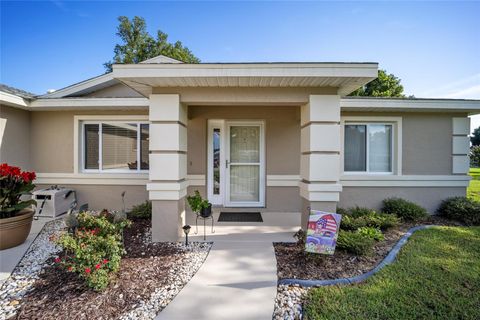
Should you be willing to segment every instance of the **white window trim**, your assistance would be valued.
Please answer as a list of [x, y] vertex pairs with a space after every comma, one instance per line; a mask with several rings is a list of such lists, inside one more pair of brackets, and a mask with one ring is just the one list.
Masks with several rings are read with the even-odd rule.
[[[83, 124], [86, 123], [115, 122], [125, 122], [148, 123], [148, 115], [74, 115], [74, 151], [73, 149], [74, 156], [74, 174], [100, 174], [104, 175], [107, 174], [111, 176], [129, 174], [135, 175], [148, 173], [148, 170], [111, 170], [105, 171], [101, 170], [101, 160], [100, 158], [99, 169], [84, 169], [84, 143]], [[138, 146], [139, 140], [137, 139], [137, 160], [139, 150]], [[101, 138], [99, 141], [99, 147], [101, 150]], [[137, 132], [137, 136], [138, 138], [138, 130]]]
[[[349, 176], [359, 176], [359, 177], [367, 175], [372, 176], [384, 176], [393, 175], [402, 176], [402, 117], [366, 116], [345, 116], [341, 118], [341, 171], [342, 175]], [[344, 168], [344, 147], [345, 124], [356, 124], [360, 125], [377, 124], [387, 124], [392, 125], [392, 172], [372, 172], [366, 171], [359, 172], [345, 171]], [[368, 162], [367, 164], [367, 171], [368, 169]]]

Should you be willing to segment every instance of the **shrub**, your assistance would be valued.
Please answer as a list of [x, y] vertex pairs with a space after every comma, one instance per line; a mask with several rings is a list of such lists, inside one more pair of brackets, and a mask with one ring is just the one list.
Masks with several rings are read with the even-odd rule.
[[438, 212], [440, 215], [450, 219], [461, 221], [467, 225], [480, 225], [480, 202], [468, 198], [462, 197], [452, 197], [454, 198], [449, 198], [443, 201], [439, 207]]
[[372, 214], [376, 214], [376, 211], [368, 208], [356, 206], [355, 207], [349, 208], [346, 212], [346, 214], [354, 218], [356, 218], [366, 216], [371, 216]]
[[389, 214], [394, 214], [399, 217], [405, 220], [410, 221], [416, 221], [426, 217], [428, 214], [426, 209], [412, 202], [399, 198], [391, 198], [383, 200], [383, 207], [382, 211]]
[[362, 227], [357, 230], [357, 233], [377, 241], [382, 241], [385, 239], [383, 234], [380, 229], [379, 229], [372, 227]]
[[152, 205], [151, 201], [148, 201], [148, 200], [143, 203], [133, 206], [131, 210], [128, 214], [129, 219], [151, 219], [152, 215]]
[[337, 240], [337, 248], [357, 255], [366, 255], [371, 253], [375, 240], [357, 232], [340, 230]]
[[82, 212], [77, 216], [78, 224], [78, 228], [72, 233], [64, 233], [54, 240], [58, 245], [64, 249], [64, 256], [54, 261], [70, 272], [74, 272], [84, 279], [87, 285], [96, 290], [101, 290], [107, 287], [112, 275], [119, 270], [121, 257], [125, 252], [123, 245], [122, 237], [123, 229], [130, 225], [130, 221], [118, 219], [116, 214], [112, 214], [104, 210], [100, 215], [96, 216], [86, 212]]
[[394, 226], [398, 225], [399, 221], [398, 217], [394, 215], [382, 213], [377, 213], [376, 211], [369, 209], [356, 207], [348, 210], [343, 210], [343, 214], [341, 223], [340, 228], [344, 230], [349, 230], [354, 231], [362, 227], [372, 227], [380, 229], [385, 230]]

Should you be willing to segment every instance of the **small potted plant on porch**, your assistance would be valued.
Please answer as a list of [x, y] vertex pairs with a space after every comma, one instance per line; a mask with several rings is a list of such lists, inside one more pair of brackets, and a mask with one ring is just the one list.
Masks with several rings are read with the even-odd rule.
[[207, 218], [211, 216], [212, 212], [212, 207], [211, 203], [208, 202], [208, 200], [202, 198], [198, 190], [196, 190], [193, 196], [189, 196], [187, 197], [187, 201], [192, 211], [198, 214], [204, 218]]
[[35, 211], [30, 206], [36, 203], [35, 200], [22, 200], [21, 197], [31, 192], [35, 186], [32, 182], [36, 177], [34, 172], [29, 172], [23, 171], [19, 168], [4, 163], [0, 165], [0, 250], [14, 247], [23, 243], [26, 239], [30, 231], [33, 217]]

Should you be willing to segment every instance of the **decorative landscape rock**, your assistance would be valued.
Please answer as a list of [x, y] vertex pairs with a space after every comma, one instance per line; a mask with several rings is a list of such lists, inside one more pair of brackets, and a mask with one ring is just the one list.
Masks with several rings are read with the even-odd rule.
[[298, 285], [279, 285], [277, 289], [277, 294], [275, 302], [274, 312], [273, 316], [273, 320], [279, 320], [302, 319], [302, 305], [305, 297], [309, 289], [308, 288], [304, 288]]
[[13, 271], [11, 276], [0, 286], [0, 319], [6, 319], [13, 316], [20, 306], [22, 298], [32, 287], [34, 283], [42, 272], [44, 267], [48, 265], [47, 260], [59, 252], [59, 248], [49, 240], [50, 237], [59, 233], [65, 226], [62, 220], [47, 222], [20, 262]]
[[125, 233], [125, 239], [127, 254], [122, 260], [122, 267], [113, 283], [103, 292], [95, 292], [87, 288], [77, 276], [64, 270], [52, 262], [60, 250], [48, 240], [53, 234], [57, 234], [66, 227], [61, 220], [46, 225], [12, 275], [3, 285], [1, 291], [0, 319], [14, 318], [19, 319], [55, 319], [72, 318], [117, 319], [153, 319], [178, 293], [197, 271], [206, 258], [211, 247], [211, 243], [191, 243], [187, 248], [181, 243], [151, 243], [150, 221], [146, 220], [137, 221]]

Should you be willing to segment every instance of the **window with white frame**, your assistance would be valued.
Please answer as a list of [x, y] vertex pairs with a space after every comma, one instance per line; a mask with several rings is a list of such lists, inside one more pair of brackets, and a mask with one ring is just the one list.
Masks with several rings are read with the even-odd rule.
[[82, 149], [83, 155], [82, 157], [83, 171], [88, 172], [137, 172], [149, 170], [149, 125], [147, 122], [129, 121], [84, 121], [82, 124]]
[[345, 123], [344, 142], [344, 172], [373, 173], [393, 173], [393, 125], [386, 123]]

